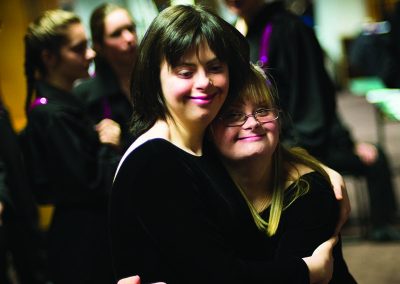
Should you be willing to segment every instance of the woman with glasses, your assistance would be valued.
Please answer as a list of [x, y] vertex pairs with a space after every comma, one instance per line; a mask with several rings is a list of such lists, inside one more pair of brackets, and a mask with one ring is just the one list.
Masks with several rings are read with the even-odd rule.
[[[333, 234], [338, 220], [338, 204], [331, 189], [331, 185], [328, 177], [318, 161], [300, 148], [287, 148], [281, 144], [279, 139], [280, 133], [280, 118], [272, 88], [268, 83], [263, 71], [259, 68], [252, 67], [247, 82], [238, 99], [223, 111], [219, 118], [213, 122], [210, 133], [218, 153], [240, 192], [244, 197], [259, 230], [267, 236], [273, 249], [270, 255], [272, 259], [279, 259], [286, 256], [294, 256], [303, 257], [311, 254], [314, 249]], [[341, 251], [341, 242], [333, 250], [334, 260], [334, 268], [333, 277], [330, 283], [356, 283], [348, 270]]]

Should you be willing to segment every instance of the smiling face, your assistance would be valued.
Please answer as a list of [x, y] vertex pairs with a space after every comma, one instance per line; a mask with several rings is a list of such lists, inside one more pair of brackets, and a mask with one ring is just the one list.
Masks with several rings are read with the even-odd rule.
[[[269, 122], [263, 123], [258, 122], [253, 116], [249, 116], [246, 121], [242, 126], [226, 126], [226, 123], [222, 120], [216, 119], [212, 127], [212, 138], [218, 150], [225, 160], [230, 161], [240, 161], [248, 158], [266, 156], [271, 158], [276, 148], [279, 141], [279, 127], [278, 120], [274, 120]], [[243, 113], [247, 115], [252, 114], [263, 108], [269, 108], [269, 105], [261, 105], [247, 100], [243, 103], [233, 105], [228, 109], [226, 110], [225, 114], [234, 113]]]
[[166, 106], [172, 119], [177, 123], [189, 129], [195, 129], [199, 127], [205, 129], [217, 115], [227, 96], [229, 85], [229, 74], [227, 65], [219, 60], [214, 53], [209, 47], [207, 43], [202, 43], [199, 47], [186, 53], [181, 59], [176, 66], [171, 66], [167, 64], [166, 60], [163, 60], [160, 69], [160, 77], [161, 87]]

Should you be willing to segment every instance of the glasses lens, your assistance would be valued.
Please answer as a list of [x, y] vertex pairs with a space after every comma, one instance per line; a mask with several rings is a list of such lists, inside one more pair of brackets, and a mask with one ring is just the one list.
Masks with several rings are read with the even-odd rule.
[[233, 113], [228, 113], [222, 116], [221, 118], [224, 123], [229, 126], [232, 126], [241, 125], [241, 124], [245, 118], [245, 115], [242, 113], [237, 113], [231, 112]]
[[264, 122], [264, 123], [276, 120], [278, 118], [278, 114], [276, 110], [272, 109], [265, 109], [264, 108], [256, 110], [255, 114], [254, 114], [258, 121], [260, 122]]

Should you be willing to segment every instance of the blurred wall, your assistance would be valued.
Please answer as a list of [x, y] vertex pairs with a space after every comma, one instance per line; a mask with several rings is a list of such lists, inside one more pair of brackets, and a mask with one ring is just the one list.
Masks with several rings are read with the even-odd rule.
[[10, 1], [0, 0], [0, 87], [3, 101], [8, 108], [15, 128], [19, 130], [25, 125], [26, 121], [24, 107], [26, 92], [26, 86], [23, 67], [24, 61], [24, 50], [23, 39], [28, 23], [33, 19], [39, 15], [41, 11], [52, 8], [56, 8], [58, 4], [56, 0], [14, 0]]

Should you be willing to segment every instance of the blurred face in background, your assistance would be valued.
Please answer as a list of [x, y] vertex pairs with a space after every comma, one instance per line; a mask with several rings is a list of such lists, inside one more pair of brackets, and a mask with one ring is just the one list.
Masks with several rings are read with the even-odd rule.
[[101, 54], [109, 63], [116, 64], [128, 64], [132, 66], [135, 60], [138, 41], [134, 23], [126, 10], [122, 9], [118, 9], [110, 13], [104, 20], [104, 33], [103, 44], [98, 49]]
[[231, 12], [238, 16], [246, 18], [251, 16], [255, 14], [259, 9], [259, 8], [263, 6], [264, 2], [263, 0], [225, 0], [225, 3]]
[[[66, 37], [66, 42], [60, 48], [58, 55], [51, 56], [55, 59], [51, 59], [48, 61], [52, 69], [48, 71], [61, 77], [69, 82], [73, 82], [77, 79], [89, 77], [88, 71], [89, 65], [95, 56], [95, 52], [90, 48], [87, 47], [87, 37], [82, 24], [80, 23], [76, 23], [70, 25], [66, 30], [65, 39]], [[53, 60], [54, 64], [51, 63]]]

